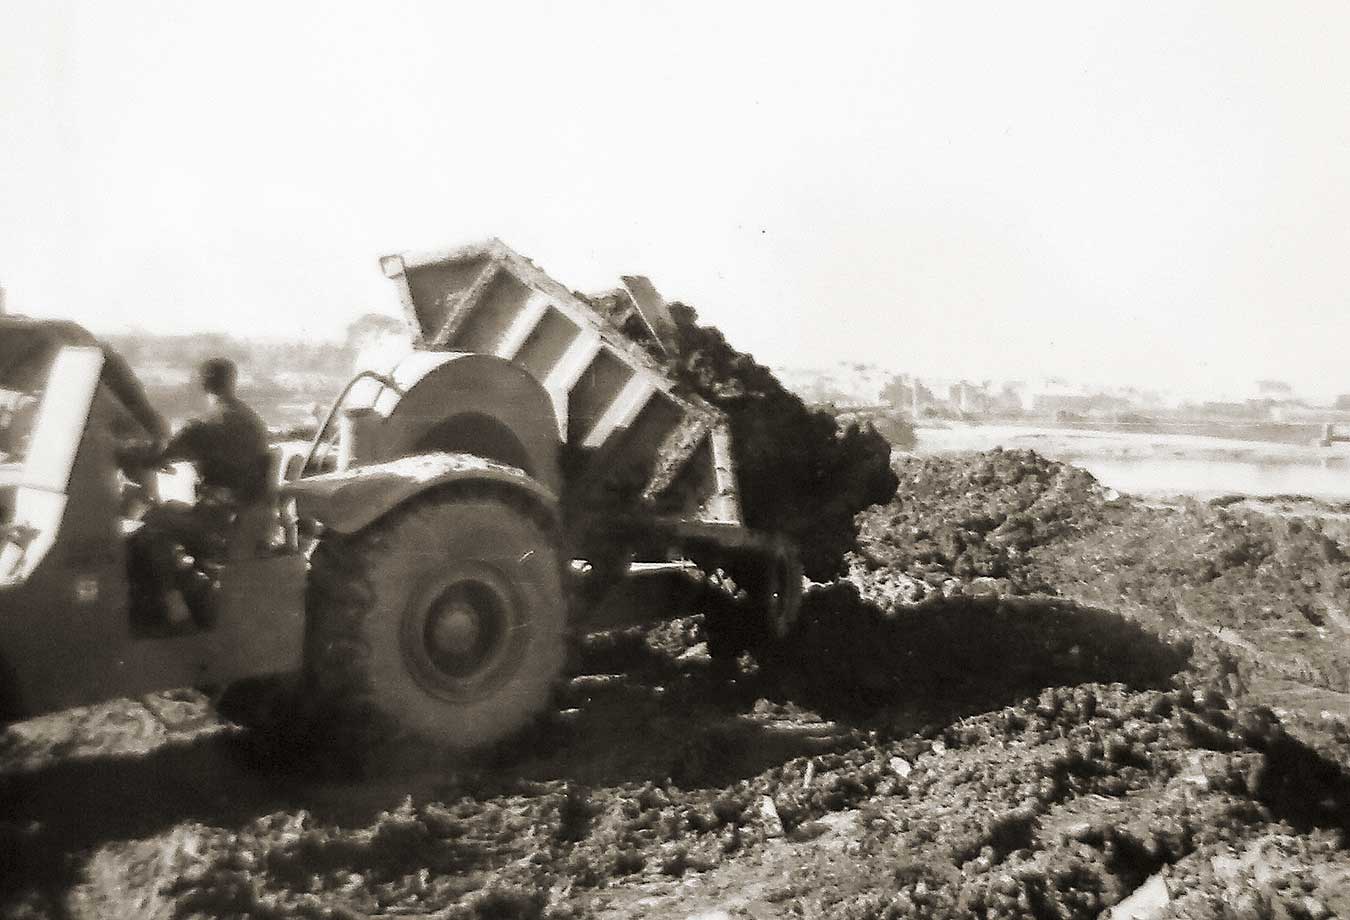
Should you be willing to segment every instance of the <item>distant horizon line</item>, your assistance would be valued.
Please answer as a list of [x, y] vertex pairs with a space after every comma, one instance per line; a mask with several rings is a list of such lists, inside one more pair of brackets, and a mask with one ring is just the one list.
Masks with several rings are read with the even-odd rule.
[[[949, 386], [964, 382], [976, 386], [988, 385], [996, 389], [1008, 384], [1032, 386], [1058, 380], [1067, 388], [1078, 390], [1090, 388], [1099, 393], [1112, 390], [1131, 390], [1169, 402], [1179, 399], [1219, 402], [1257, 400], [1256, 389], [1263, 382], [1287, 385], [1291, 389], [1287, 399], [1334, 400], [1347, 392], [1334, 389], [1306, 390], [1293, 382], [1267, 377], [1253, 377], [1241, 392], [1233, 385], [1206, 388], [1202, 386], [1160, 385], [1156, 382], [1106, 381], [1072, 377], [1062, 373], [993, 375], [951, 373], [929, 373], [883, 365], [875, 362], [839, 358], [832, 361], [812, 364], [793, 362], [760, 362], [779, 375], [809, 374], [824, 377], [832, 367], [859, 368], [887, 375], [889, 379], [908, 377]], [[344, 347], [345, 324], [333, 335], [299, 335], [292, 333], [245, 333], [222, 329], [200, 329], [192, 331], [157, 332], [135, 324], [89, 324], [90, 331], [100, 336], [142, 336], [153, 339], [190, 339], [195, 337], [222, 336], [242, 344], [276, 345], [287, 344], [305, 344]], [[372, 314], [397, 318], [394, 314], [367, 310], [355, 318]]]

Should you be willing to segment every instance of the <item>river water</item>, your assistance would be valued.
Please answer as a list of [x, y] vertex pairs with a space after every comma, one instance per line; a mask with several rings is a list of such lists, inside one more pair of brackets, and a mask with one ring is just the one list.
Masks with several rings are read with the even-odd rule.
[[1138, 495], [1189, 495], [1200, 498], [1231, 494], [1266, 496], [1299, 495], [1330, 500], [1350, 500], [1350, 446], [1327, 448], [1193, 436], [994, 425], [957, 425], [947, 428], [918, 429], [918, 453], [939, 453], [974, 450], [1028, 448], [1050, 458], [1075, 464], [1091, 472], [1099, 481], [1122, 492]]
[[1123, 459], [1082, 457], [1068, 460], [1092, 473], [1098, 480], [1122, 492], [1141, 495], [1182, 494], [1205, 498], [1227, 494], [1258, 495], [1297, 495], [1333, 500], [1350, 500], [1350, 470], [1343, 466], [1226, 460], [1208, 460], [1148, 457]]

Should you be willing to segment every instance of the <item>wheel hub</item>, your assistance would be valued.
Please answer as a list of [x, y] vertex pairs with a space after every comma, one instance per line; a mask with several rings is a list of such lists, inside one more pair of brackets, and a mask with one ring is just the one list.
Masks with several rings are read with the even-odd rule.
[[428, 644], [431, 652], [437, 656], [463, 656], [471, 654], [476, 646], [483, 631], [482, 618], [478, 610], [466, 603], [456, 599], [433, 614], [429, 621]]
[[493, 573], [475, 568], [452, 573], [411, 607], [404, 620], [403, 652], [419, 682], [428, 690], [447, 699], [464, 700], [475, 698], [510, 678], [521, 637], [519, 615], [510, 586]]
[[450, 586], [434, 603], [426, 619], [423, 638], [426, 654], [432, 666], [446, 676], [458, 680], [469, 679], [492, 665], [507, 633], [507, 613], [503, 600], [489, 587], [481, 582], [465, 581]]

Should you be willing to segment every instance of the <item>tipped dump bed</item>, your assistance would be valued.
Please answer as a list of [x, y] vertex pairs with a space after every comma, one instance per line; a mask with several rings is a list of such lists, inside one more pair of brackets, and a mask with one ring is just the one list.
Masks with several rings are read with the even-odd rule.
[[[577, 462], [569, 471], [568, 491], [584, 501], [604, 495], [633, 503], [632, 511], [654, 511], [712, 523], [742, 523], [726, 419], [722, 413], [694, 395], [677, 394], [674, 382], [652, 354], [590, 305], [498, 240], [445, 251], [387, 256], [380, 261], [383, 271], [396, 282], [418, 349], [491, 354], [523, 367], [544, 387], [553, 402], [561, 438]], [[632, 303], [660, 348], [667, 346], [669, 315], [647, 279], [624, 279], [627, 287], [639, 286]]]

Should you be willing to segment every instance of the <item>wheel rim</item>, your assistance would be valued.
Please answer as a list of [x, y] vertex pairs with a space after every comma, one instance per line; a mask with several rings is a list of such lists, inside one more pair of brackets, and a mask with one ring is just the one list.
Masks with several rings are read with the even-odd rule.
[[480, 564], [467, 564], [446, 573], [417, 595], [408, 609], [402, 625], [403, 654], [415, 679], [428, 691], [450, 701], [469, 701], [485, 697], [510, 679], [519, 664], [528, 626], [516, 591], [492, 569]]

